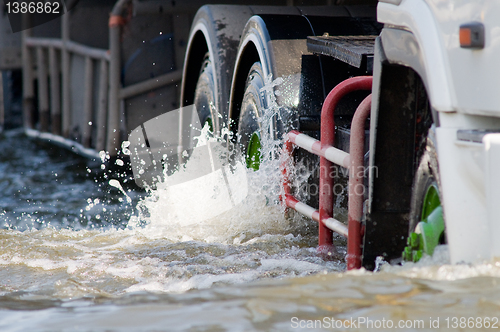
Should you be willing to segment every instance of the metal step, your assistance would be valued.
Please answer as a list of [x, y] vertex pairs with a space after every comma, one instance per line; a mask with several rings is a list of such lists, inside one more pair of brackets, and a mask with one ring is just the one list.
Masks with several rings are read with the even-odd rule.
[[314, 53], [333, 57], [357, 68], [366, 69], [367, 73], [372, 73], [373, 67], [374, 44], [377, 36], [372, 35], [354, 36], [325, 36], [309, 36], [307, 39], [307, 43], [308, 51]]

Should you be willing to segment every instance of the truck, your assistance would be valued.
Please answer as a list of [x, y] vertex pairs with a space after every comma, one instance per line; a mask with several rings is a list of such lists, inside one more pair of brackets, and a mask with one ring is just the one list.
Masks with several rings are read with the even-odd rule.
[[[67, 146], [80, 153], [95, 157], [104, 149], [109, 160], [118, 157], [128, 134], [143, 123], [175, 108], [195, 105], [202, 124], [209, 123], [214, 136], [221, 136], [225, 127], [239, 137], [235, 143], [245, 158], [247, 167], [257, 171], [264, 156], [261, 152], [262, 136], [267, 135], [282, 143], [283, 169], [281, 204], [319, 222], [319, 249], [331, 253], [333, 231], [347, 237], [347, 267], [373, 270], [378, 256], [389, 262], [416, 261], [425, 254], [431, 255], [438, 244], [448, 244], [451, 263], [490, 260], [500, 255], [499, 234], [500, 166], [500, 104], [495, 96], [499, 87], [496, 56], [500, 53], [500, 5], [494, 1], [408, 0], [243, 1], [230, 2], [138, 0], [100, 1], [88, 0], [77, 5], [48, 28], [41, 26], [22, 31], [24, 106], [24, 127], [28, 135]], [[320, 172], [306, 180], [320, 188], [317, 194], [303, 195], [294, 186], [287, 170], [291, 163], [305, 161], [318, 168]], [[349, 169], [348, 192], [334, 193], [333, 165]], [[339, 195], [349, 196], [348, 220], [343, 222], [333, 219], [333, 201]], [[267, 127], [259, 119], [268, 116], [273, 119]], [[93, 23], [81, 29], [90, 16]]]

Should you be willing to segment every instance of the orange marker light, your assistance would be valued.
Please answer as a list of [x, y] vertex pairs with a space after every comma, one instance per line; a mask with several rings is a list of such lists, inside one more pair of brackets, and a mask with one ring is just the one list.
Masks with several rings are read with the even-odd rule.
[[479, 22], [472, 22], [465, 24], [461, 25], [459, 31], [459, 36], [460, 46], [463, 48], [472, 48], [477, 49], [484, 48], [485, 42], [485, 32], [484, 25]]
[[461, 27], [459, 32], [460, 46], [463, 47], [470, 47], [471, 45], [471, 32], [470, 28], [467, 28]]

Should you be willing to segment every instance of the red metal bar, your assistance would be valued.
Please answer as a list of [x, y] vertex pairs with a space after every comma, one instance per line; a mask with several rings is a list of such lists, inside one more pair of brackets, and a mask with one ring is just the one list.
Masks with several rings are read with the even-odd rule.
[[325, 158], [338, 165], [348, 168], [352, 165], [351, 164], [349, 153], [344, 152], [344, 151], [331, 146], [324, 148], [321, 147], [321, 142], [313, 138], [306, 135], [295, 130], [291, 130], [287, 135], [286, 141], [290, 141], [295, 145], [296, 145], [312, 153]]
[[[371, 90], [372, 86], [372, 76], [355, 77], [345, 80], [336, 86], [328, 95], [324, 102], [321, 113], [321, 148], [324, 149], [334, 145], [335, 130], [334, 113], [336, 107], [341, 98], [351, 92], [359, 90]], [[333, 215], [333, 209], [334, 197], [333, 195], [334, 181], [330, 175], [332, 171], [332, 163], [325, 158], [320, 158], [320, 197], [319, 206], [320, 220], [326, 219]], [[327, 252], [331, 250], [333, 246], [333, 235], [331, 230], [324, 225], [321, 221], [319, 224], [319, 246], [318, 250], [321, 252]], [[350, 232], [349, 237], [353, 236]]]
[[[285, 206], [291, 208], [305, 216], [314, 220], [320, 223], [319, 211], [296, 199], [291, 193], [287, 172], [287, 162], [291, 161], [292, 151], [292, 143], [315, 154], [326, 158], [347, 168], [351, 167], [350, 156], [342, 150], [332, 147], [322, 150], [320, 141], [310, 137], [297, 131], [293, 130], [286, 135], [285, 144], [285, 153], [282, 155], [283, 159], [281, 167], [283, 174], [283, 195], [281, 199], [285, 204]], [[330, 229], [348, 238], [348, 230], [346, 226], [339, 221], [333, 218], [320, 221]]]
[[[297, 210], [297, 205], [300, 204], [305, 204], [297, 200], [294, 196], [290, 195], [286, 195], [285, 198], [285, 202], [286, 206], [291, 208], [295, 210]], [[311, 213], [308, 213], [306, 216], [311, 218], [313, 220], [319, 222], [319, 211], [311, 208]]]
[[[361, 221], [363, 210], [363, 199], [365, 187], [363, 183], [364, 173], [364, 125], [371, 108], [371, 95], [365, 98], [355, 112], [351, 125], [350, 150], [349, 154], [333, 147], [334, 141], [334, 110], [339, 100], [350, 92], [358, 90], [371, 90], [372, 77], [355, 77], [341, 83], [331, 91], [324, 103], [321, 120], [321, 142], [309, 137], [294, 130], [287, 134], [284, 148], [286, 157], [282, 160], [283, 186], [284, 193], [281, 198], [285, 205], [296, 210], [318, 222], [320, 231], [318, 252], [326, 254], [336, 251], [332, 239], [332, 228], [348, 237], [347, 262], [347, 269], [360, 268], [362, 251], [361, 244], [364, 230], [361, 226]], [[319, 211], [299, 201], [292, 195], [286, 167], [292, 155], [293, 143], [321, 157], [320, 162], [320, 207]], [[331, 217], [333, 213], [333, 178], [329, 176], [332, 165], [332, 160], [337, 164], [349, 168], [349, 194], [348, 217], [348, 230], [346, 231], [343, 225]]]
[[365, 169], [364, 166], [364, 130], [365, 122], [370, 113], [371, 107], [371, 95], [368, 95], [358, 107], [355, 113], [351, 124], [350, 143], [350, 154], [351, 166], [349, 170], [349, 188], [348, 211], [348, 244], [346, 261], [348, 270], [361, 267], [362, 244], [361, 221], [363, 213], [363, 199], [365, 188], [363, 181]]
[[293, 146], [292, 141], [288, 139], [288, 135], [286, 135], [286, 138], [284, 144], [284, 154], [282, 154], [281, 168], [282, 176], [282, 184], [283, 192], [284, 190], [283, 196], [280, 197], [281, 201], [286, 203], [286, 197], [290, 195], [291, 195], [290, 183], [289, 180], [287, 172], [287, 163], [289, 163], [291, 159], [293, 150]]

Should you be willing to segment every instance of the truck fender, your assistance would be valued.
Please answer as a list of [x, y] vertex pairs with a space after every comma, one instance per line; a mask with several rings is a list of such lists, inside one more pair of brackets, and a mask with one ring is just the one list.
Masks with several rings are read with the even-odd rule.
[[[384, 28], [380, 36], [381, 40], [380, 49], [384, 54], [385, 58], [389, 63], [401, 65], [412, 68], [420, 77], [425, 87], [429, 94], [431, 93], [429, 80], [431, 79], [427, 74], [425, 66], [424, 56], [418, 42], [413, 33], [405, 30], [390, 28]], [[439, 126], [439, 116], [437, 111], [432, 107], [432, 114], [433, 120], [436, 126]]]

